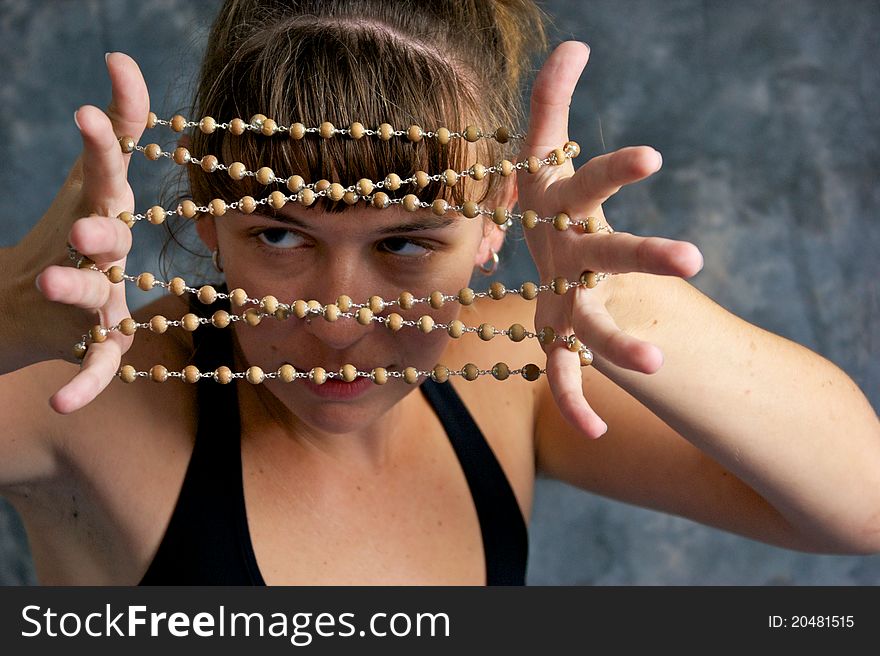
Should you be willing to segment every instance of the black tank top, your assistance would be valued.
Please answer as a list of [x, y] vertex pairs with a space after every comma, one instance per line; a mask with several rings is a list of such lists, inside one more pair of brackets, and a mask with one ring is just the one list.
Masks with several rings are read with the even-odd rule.
[[[242, 479], [239, 408], [235, 381], [223, 386], [210, 379], [203, 379], [197, 384], [198, 428], [194, 447], [176, 505], [161, 543], [140, 585], [265, 585], [255, 557], [248, 527]], [[488, 443], [450, 383], [437, 383], [428, 378], [419, 386], [444, 427], [463, 470], [473, 498], [481, 528], [488, 585], [524, 585], [528, 551], [528, 535], [526, 525], [511, 486]], [[195, 348], [192, 361], [202, 371], [209, 371], [232, 361], [231, 328], [219, 329], [203, 324], [193, 334]], [[192, 296], [191, 311], [206, 317], [218, 309], [229, 309], [228, 300], [218, 302], [208, 308]]]

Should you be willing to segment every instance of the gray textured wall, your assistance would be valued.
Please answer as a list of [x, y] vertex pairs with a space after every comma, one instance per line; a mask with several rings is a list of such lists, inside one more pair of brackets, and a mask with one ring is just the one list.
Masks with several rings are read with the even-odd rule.
[[[751, 322], [808, 346], [846, 370], [880, 409], [880, 367], [877, 360], [878, 291], [880, 131], [878, 118], [880, 7], [877, 2], [670, 0], [555, 0], [544, 5], [555, 18], [558, 37], [582, 39], [592, 46], [592, 57], [573, 104], [572, 133], [586, 155], [638, 143], [652, 144], [665, 155], [663, 172], [609, 202], [606, 211], [618, 229], [694, 241], [705, 255], [705, 268], [692, 282], [722, 305]], [[178, 0], [65, 2], [0, 0], [0, 211], [4, 226], [0, 246], [15, 244], [39, 218], [80, 147], [71, 114], [82, 103], [104, 104], [109, 100], [102, 59], [104, 51], [124, 50], [140, 61], [160, 116], [186, 107], [187, 90], [215, 3]], [[539, 481], [531, 535], [533, 541], [529, 578], [531, 584], [880, 584], [880, 557], [837, 557], [806, 555], [773, 548], [675, 518], [607, 501], [550, 481]], [[14, 584], [34, 581], [21, 524], [7, 505], [0, 505], [0, 583]], [[505, 248], [499, 279], [515, 285], [535, 272], [523, 242], [513, 237]], [[136, 159], [132, 170], [139, 208], [153, 203], [163, 169]], [[159, 230], [138, 233], [132, 267], [155, 270]]]

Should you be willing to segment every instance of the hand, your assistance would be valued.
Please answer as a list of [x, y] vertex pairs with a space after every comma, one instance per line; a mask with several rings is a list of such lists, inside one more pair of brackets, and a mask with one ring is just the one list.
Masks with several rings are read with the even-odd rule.
[[[148, 92], [139, 68], [131, 58], [121, 53], [111, 53], [106, 60], [112, 87], [112, 99], [106, 113], [94, 106], [84, 105], [73, 115], [82, 135], [83, 150], [50, 208], [38, 224], [16, 248], [36, 285], [49, 304], [41, 299], [36, 304], [40, 316], [29, 324], [43, 328], [35, 336], [36, 348], [45, 359], [60, 358], [75, 361], [71, 348], [92, 325], [112, 326], [129, 315], [123, 283], [112, 284], [104, 274], [90, 269], [71, 266], [67, 250], [68, 243], [103, 270], [114, 265], [124, 266], [132, 241], [130, 228], [116, 216], [123, 211], [133, 211], [134, 197], [126, 177], [130, 156], [122, 153], [117, 137], [127, 135], [138, 141], [145, 127], [149, 110]], [[90, 344], [79, 372], [49, 400], [51, 407], [59, 413], [70, 413], [88, 404], [106, 387], [116, 374], [122, 355], [131, 346], [132, 338], [112, 330], [104, 342]]]
[[[586, 234], [577, 226], [561, 232], [542, 222], [533, 229], [525, 229], [527, 243], [543, 284], [560, 275], [576, 282], [583, 271], [617, 274], [639, 272], [688, 278], [696, 274], [704, 265], [700, 251], [692, 243], [655, 237], [640, 237], [624, 232]], [[661, 154], [648, 146], [626, 148], [592, 158], [576, 171], [570, 159], [560, 166], [546, 165], [533, 175], [521, 170], [517, 180], [520, 209], [534, 209], [542, 218], [564, 212], [574, 219], [598, 218], [607, 225], [601, 205], [623, 186], [646, 178], [661, 168]], [[663, 356], [658, 347], [631, 336], [618, 326], [607, 307], [616, 285], [625, 284], [624, 275], [610, 276], [591, 289], [580, 286], [561, 296], [548, 292], [538, 296], [535, 321], [537, 331], [550, 325], [559, 336], [573, 334], [593, 351], [596, 360], [602, 358], [620, 367], [650, 374], [661, 368]], [[589, 57], [589, 48], [581, 42], [564, 42], [554, 50], [538, 74], [532, 91], [529, 129], [518, 161], [533, 155], [544, 158], [568, 141], [569, 108], [574, 89]], [[584, 398], [579, 355], [557, 341], [544, 345], [548, 381], [558, 407], [567, 421], [589, 437], [600, 437], [608, 428]]]

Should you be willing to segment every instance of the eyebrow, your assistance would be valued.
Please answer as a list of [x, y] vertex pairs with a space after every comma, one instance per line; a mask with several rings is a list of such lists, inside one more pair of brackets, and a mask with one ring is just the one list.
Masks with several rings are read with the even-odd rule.
[[[416, 221], [412, 221], [392, 226], [388, 226], [377, 230], [376, 233], [381, 235], [390, 234], [412, 233], [442, 228], [446, 227], [460, 219], [453, 216], [441, 216], [431, 215], [423, 218]], [[277, 214], [269, 217], [274, 220], [308, 230], [314, 227], [294, 217]]]

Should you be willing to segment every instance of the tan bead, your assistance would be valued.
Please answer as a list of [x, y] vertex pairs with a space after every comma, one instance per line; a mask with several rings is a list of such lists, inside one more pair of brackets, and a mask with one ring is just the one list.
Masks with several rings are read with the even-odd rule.
[[314, 185], [314, 190], [316, 193], [328, 190], [331, 184], [329, 180], [325, 179], [319, 179]]
[[120, 333], [126, 336], [133, 336], [136, 332], [138, 327], [137, 323], [134, 319], [130, 317], [126, 317], [120, 321], [119, 325], [119, 329]]
[[521, 222], [523, 227], [530, 229], [536, 227], [538, 221], [538, 217], [537, 213], [533, 210], [526, 210], [522, 215]]
[[217, 293], [215, 288], [210, 285], [204, 285], [199, 288], [197, 295], [200, 302], [204, 304], [211, 304], [215, 302], [217, 298]]
[[197, 215], [198, 211], [196, 204], [190, 199], [186, 199], [181, 202], [179, 208], [178, 213], [185, 218], [190, 219], [194, 218]]
[[477, 203], [473, 201], [465, 201], [462, 205], [462, 214], [467, 218], [474, 218], [479, 215], [479, 207]]
[[253, 115], [250, 119], [249, 123], [250, 127], [256, 130], [260, 130], [264, 121], [267, 119], [267, 116], [261, 113], [258, 113]]
[[151, 331], [157, 334], [162, 334], [166, 332], [168, 327], [168, 322], [167, 318], [161, 315], [155, 315], [150, 319], [149, 326]]
[[385, 302], [382, 296], [374, 295], [369, 298], [368, 303], [370, 310], [374, 313], [378, 314], [385, 308]]
[[390, 140], [394, 135], [394, 127], [387, 123], [383, 123], [378, 126], [377, 130], [379, 138], [384, 141]]
[[472, 143], [477, 141], [481, 136], [481, 132], [478, 127], [472, 125], [468, 125], [465, 130], [463, 134], [464, 137], [467, 141]]
[[230, 368], [226, 366], [220, 366], [215, 370], [213, 379], [217, 382], [221, 384], [229, 384], [233, 379], [232, 372]]
[[180, 146], [173, 151], [172, 158], [175, 163], [179, 165], [184, 165], [189, 163], [191, 159], [191, 155], [188, 149], [184, 147]]
[[128, 154], [132, 153], [135, 149], [136, 143], [134, 139], [130, 136], [123, 136], [118, 139], [120, 146], [121, 150], [124, 154]]
[[558, 231], [564, 231], [568, 229], [570, 225], [570, 216], [563, 212], [559, 212], [554, 218], [553, 222], [554, 228]]
[[75, 359], [79, 360], [83, 360], [87, 353], [88, 349], [86, 344], [82, 342], [77, 342], [72, 348], [72, 352]]
[[498, 127], [494, 133], [494, 137], [497, 142], [503, 144], [508, 142], [510, 137], [510, 132], [508, 128], [504, 127]]
[[354, 122], [349, 126], [350, 136], [355, 139], [361, 139], [365, 134], [365, 127], [362, 123], [358, 122]]
[[254, 384], [258, 384], [262, 383], [265, 378], [265, 374], [261, 368], [257, 366], [250, 366], [246, 372], [246, 379], [249, 383]]
[[468, 287], [465, 287], [460, 290], [458, 294], [458, 299], [460, 304], [466, 306], [471, 305], [474, 301], [476, 297], [474, 290]]
[[411, 292], [404, 291], [400, 293], [398, 299], [398, 303], [402, 310], [409, 310], [414, 306], [415, 302], [415, 298]]
[[241, 180], [245, 177], [246, 169], [245, 165], [241, 162], [234, 162], [228, 167], [227, 171], [228, 175], [234, 180]]
[[242, 135], [246, 129], [246, 125], [244, 121], [240, 118], [233, 118], [230, 122], [229, 130], [232, 135], [238, 136]]
[[443, 293], [438, 290], [431, 293], [429, 297], [429, 303], [432, 308], [437, 309], [443, 307], [445, 301]]
[[222, 216], [226, 213], [227, 209], [227, 205], [224, 200], [219, 198], [215, 198], [210, 202], [208, 206], [209, 212], [212, 216]]
[[281, 321], [288, 319], [290, 315], [290, 309], [282, 305], [279, 305], [274, 314], [275, 318]]
[[435, 382], [442, 383], [448, 381], [449, 372], [448, 368], [441, 364], [436, 364], [432, 371], [431, 377]]
[[456, 185], [459, 179], [459, 173], [452, 169], [446, 169], [442, 175], [442, 180], [447, 186], [451, 187]]
[[353, 382], [357, 377], [357, 369], [354, 365], [350, 364], [346, 364], [341, 368], [340, 373], [343, 381], [348, 382]]
[[490, 286], [489, 295], [492, 299], [497, 300], [503, 299], [506, 294], [506, 289], [504, 285], [498, 281], [494, 281]]
[[406, 367], [403, 372], [404, 376], [403, 375], [404, 379], [407, 384], [416, 384], [419, 378], [419, 374], [417, 370], [413, 367]]
[[298, 195], [298, 199], [301, 204], [305, 206], [311, 206], [316, 201], [316, 196], [313, 190], [308, 188], [305, 188], [300, 191]]
[[539, 343], [545, 346], [549, 346], [554, 342], [556, 337], [556, 333], [554, 329], [549, 326], [544, 326], [538, 333], [538, 339]]
[[586, 226], [586, 232], [592, 234], [599, 232], [602, 225], [600, 220], [596, 217], [587, 217]]
[[495, 224], [501, 226], [505, 225], [509, 219], [509, 213], [507, 209], [503, 207], [499, 207], [494, 209], [492, 216], [492, 219]]
[[434, 319], [429, 315], [422, 315], [418, 320], [417, 325], [420, 331], [426, 334], [430, 333], [433, 330], [435, 323]]
[[532, 300], [537, 297], [538, 291], [538, 286], [534, 283], [529, 281], [525, 282], [521, 285], [521, 291], [520, 293], [521, 297], [527, 300]]
[[344, 294], [337, 297], [336, 304], [342, 312], [349, 312], [351, 308], [352, 304], [352, 299], [347, 295]]
[[242, 307], [247, 301], [247, 294], [244, 289], [240, 288], [234, 288], [230, 293], [230, 299], [232, 304], [236, 307]]
[[368, 196], [373, 193], [374, 187], [374, 183], [371, 179], [363, 178], [357, 182], [356, 187], [359, 194], [363, 196]]
[[419, 170], [414, 175], [417, 187], [421, 189], [428, 186], [431, 182], [430, 177], [427, 172]]
[[328, 304], [323, 311], [323, 316], [326, 321], [330, 322], [334, 322], [338, 320], [340, 313], [339, 307], [334, 304]]
[[406, 211], [413, 212], [420, 209], [420, 202], [418, 198], [415, 194], [408, 194], [403, 197], [402, 204]]
[[552, 151], [551, 156], [553, 159], [555, 165], [559, 166], [565, 163], [566, 159], [565, 153], [562, 148], [558, 148]]
[[271, 118], [267, 118], [263, 123], [261, 127], [261, 133], [265, 136], [272, 136], [277, 130], [277, 122]]
[[448, 202], [445, 199], [439, 198], [433, 201], [431, 205], [431, 209], [432, 213], [438, 216], [443, 216], [446, 212], [449, 206]]
[[150, 291], [153, 287], [155, 280], [155, 278], [153, 274], [149, 272], [145, 272], [140, 274], [137, 278], [137, 284], [138, 288], [144, 291]]
[[481, 340], [486, 341], [493, 339], [494, 335], [494, 326], [488, 323], [484, 323], [479, 326], [478, 334]]
[[121, 266], [115, 265], [108, 269], [107, 274], [108, 280], [112, 283], [118, 283], [124, 281], [124, 270]]
[[522, 377], [529, 381], [533, 381], [537, 380], [540, 376], [540, 368], [535, 364], [526, 364], [522, 369], [521, 373]]
[[362, 307], [357, 310], [356, 316], [357, 322], [362, 325], [369, 325], [373, 318], [373, 313], [370, 309], [365, 307]]
[[564, 277], [555, 277], [552, 283], [553, 290], [555, 294], [560, 295], [565, 295], [568, 289], [568, 280]]
[[201, 158], [200, 163], [201, 168], [206, 172], [211, 173], [215, 172], [219, 166], [219, 162], [217, 157], [213, 155], [206, 155]]
[[146, 214], [148, 221], [152, 224], [157, 225], [161, 224], [165, 221], [166, 215], [165, 209], [158, 205], [156, 205], [149, 208]]
[[447, 330], [448, 334], [453, 338], [460, 338], [464, 334], [464, 330], [465, 326], [463, 322], [457, 319], [456, 319], [449, 323]]
[[387, 382], [388, 378], [387, 370], [382, 367], [377, 367], [372, 370], [372, 378], [374, 383], [378, 385], [383, 385]]
[[170, 126], [172, 130], [179, 133], [183, 131], [186, 127], [187, 120], [181, 115], [178, 114], [173, 116], [170, 122]]
[[136, 370], [132, 365], [127, 364], [120, 367], [120, 377], [123, 382], [128, 383], [133, 383], [137, 378], [137, 374]]
[[154, 112], [150, 111], [148, 114], [147, 122], [145, 128], [146, 129], [151, 129], [155, 128], [158, 124], [158, 116]]
[[[300, 299], [295, 301], [293, 305], [293, 312], [296, 317], [300, 319], [305, 318], [308, 314], [308, 305], [305, 301]], [[338, 303], [340, 310], [342, 306]]]
[[313, 367], [309, 372], [308, 376], [310, 381], [317, 385], [321, 385], [325, 383], [327, 379], [327, 375], [325, 369], [321, 367]]
[[257, 181], [262, 185], [269, 185], [275, 181], [275, 175], [273, 170], [270, 167], [264, 166], [258, 169], [255, 176]]
[[135, 222], [134, 216], [131, 212], [127, 211], [123, 211], [118, 214], [117, 218], [127, 225], [130, 228], [132, 228]]
[[541, 164], [539, 158], [535, 156], [531, 156], [527, 158], [527, 169], [529, 173], [533, 174], [537, 172], [541, 168]]
[[583, 345], [580, 340], [575, 337], [573, 340], [569, 341], [567, 347], [569, 351], [573, 352], [577, 352]]
[[587, 349], [588, 350], [579, 352], [580, 367], [581, 366], [583, 367], [592, 365], [594, 359], [593, 354], [591, 350]]
[[278, 190], [276, 190], [269, 194], [269, 204], [273, 209], [278, 210], [282, 209], [284, 207], [288, 200], [284, 193]]
[[149, 372], [151, 380], [155, 382], [161, 383], [166, 381], [168, 377], [168, 371], [166, 367], [162, 365], [158, 364], [151, 367]]
[[500, 162], [500, 172], [503, 177], [508, 177], [516, 170], [514, 164], [508, 160], [505, 159]]
[[506, 363], [502, 362], [498, 362], [493, 366], [492, 370], [492, 374], [494, 378], [500, 381], [506, 380], [509, 376], [510, 371], [509, 367]]
[[479, 375], [479, 369], [475, 364], [471, 363], [466, 363], [463, 368], [463, 376], [465, 380], [470, 381], [476, 380]]
[[238, 208], [242, 213], [247, 214], [252, 214], [255, 210], [257, 206], [256, 200], [252, 196], [246, 195], [241, 198], [238, 202]]
[[216, 129], [216, 120], [210, 116], [206, 116], [200, 119], [198, 126], [201, 132], [205, 134], [212, 134]]
[[319, 127], [319, 135], [323, 138], [328, 139], [334, 136], [335, 131], [335, 127], [332, 123], [328, 121], [323, 121]]
[[572, 158], [578, 157], [581, 151], [580, 147], [578, 143], [573, 141], [569, 141], [564, 144], [563, 149], [567, 152], [571, 154]]
[[445, 127], [441, 127], [436, 130], [436, 137], [438, 141], [441, 145], [446, 145], [450, 142], [451, 138], [451, 131]]
[[296, 369], [292, 365], [285, 363], [278, 370], [278, 374], [281, 380], [286, 383], [289, 383], [294, 381], [296, 377]]
[[423, 136], [423, 132], [420, 126], [416, 125], [412, 125], [408, 128], [407, 135], [409, 141], [413, 142], [417, 142], [422, 140]]
[[149, 143], [144, 149], [144, 154], [146, 158], [152, 161], [158, 160], [162, 152], [161, 148], [158, 144], [154, 143]]
[[262, 315], [258, 309], [254, 308], [249, 308], [243, 313], [243, 317], [245, 321], [249, 326], [254, 327], [260, 324], [262, 320]]
[[391, 200], [389, 196], [384, 192], [380, 192], [373, 193], [372, 200], [372, 206], [378, 209], [385, 209], [390, 206]]
[[182, 318], [181, 322], [183, 327], [185, 331], [192, 332], [196, 330], [200, 325], [200, 318], [196, 314], [192, 313], [186, 313]]
[[194, 384], [198, 382], [201, 378], [199, 369], [193, 365], [188, 365], [184, 367], [182, 373], [182, 377], [185, 382], [189, 384]]
[[597, 286], [598, 282], [598, 277], [596, 273], [589, 271], [584, 271], [581, 275], [579, 280], [581, 284], [585, 285], [587, 288], [591, 289]]
[[470, 174], [473, 179], [479, 181], [485, 178], [486, 172], [486, 168], [483, 164], [477, 163], [470, 168], [471, 173]]
[[385, 177], [384, 184], [385, 188], [389, 190], [394, 191], [400, 188], [402, 181], [399, 175], [395, 173], [390, 173]]
[[400, 330], [403, 326], [403, 318], [400, 314], [396, 313], [392, 313], [387, 316], [386, 324], [392, 332], [396, 332]]
[[300, 140], [303, 139], [306, 133], [306, 126], [300, 122], [296, 122], [291, 124], [288, 130], [290, 137], [296, 140]]
[[327, 193], [327, 197], [334, 202], [342, 200], [345, 193], [345, 188], [339, 183], [334, 182], [329, 186]]
[[298, 193], [305, 188], [305, 182], [301, 175], [293, 175], [288, 178], [287, 183], [287, 189], [293, 193]]
[[343, 195], [342, 199], [345, 204], [350, 205], [355, 205], [359, 201], [360, 197], [356, 192], [352, 191], [346, 191]]
[[227, 311], [223, 310], [217, 310], [212, 314], [211, 321], [212, 325], [217, 328], [226, 328], [230, 324], [231, 320], [230, 315]]
[[523, 325], [518, 323], [513, 323], [510, 327], [508, 331], [508, 336], [512, 342], [521, 342], [526, 336], [526, 330]]

